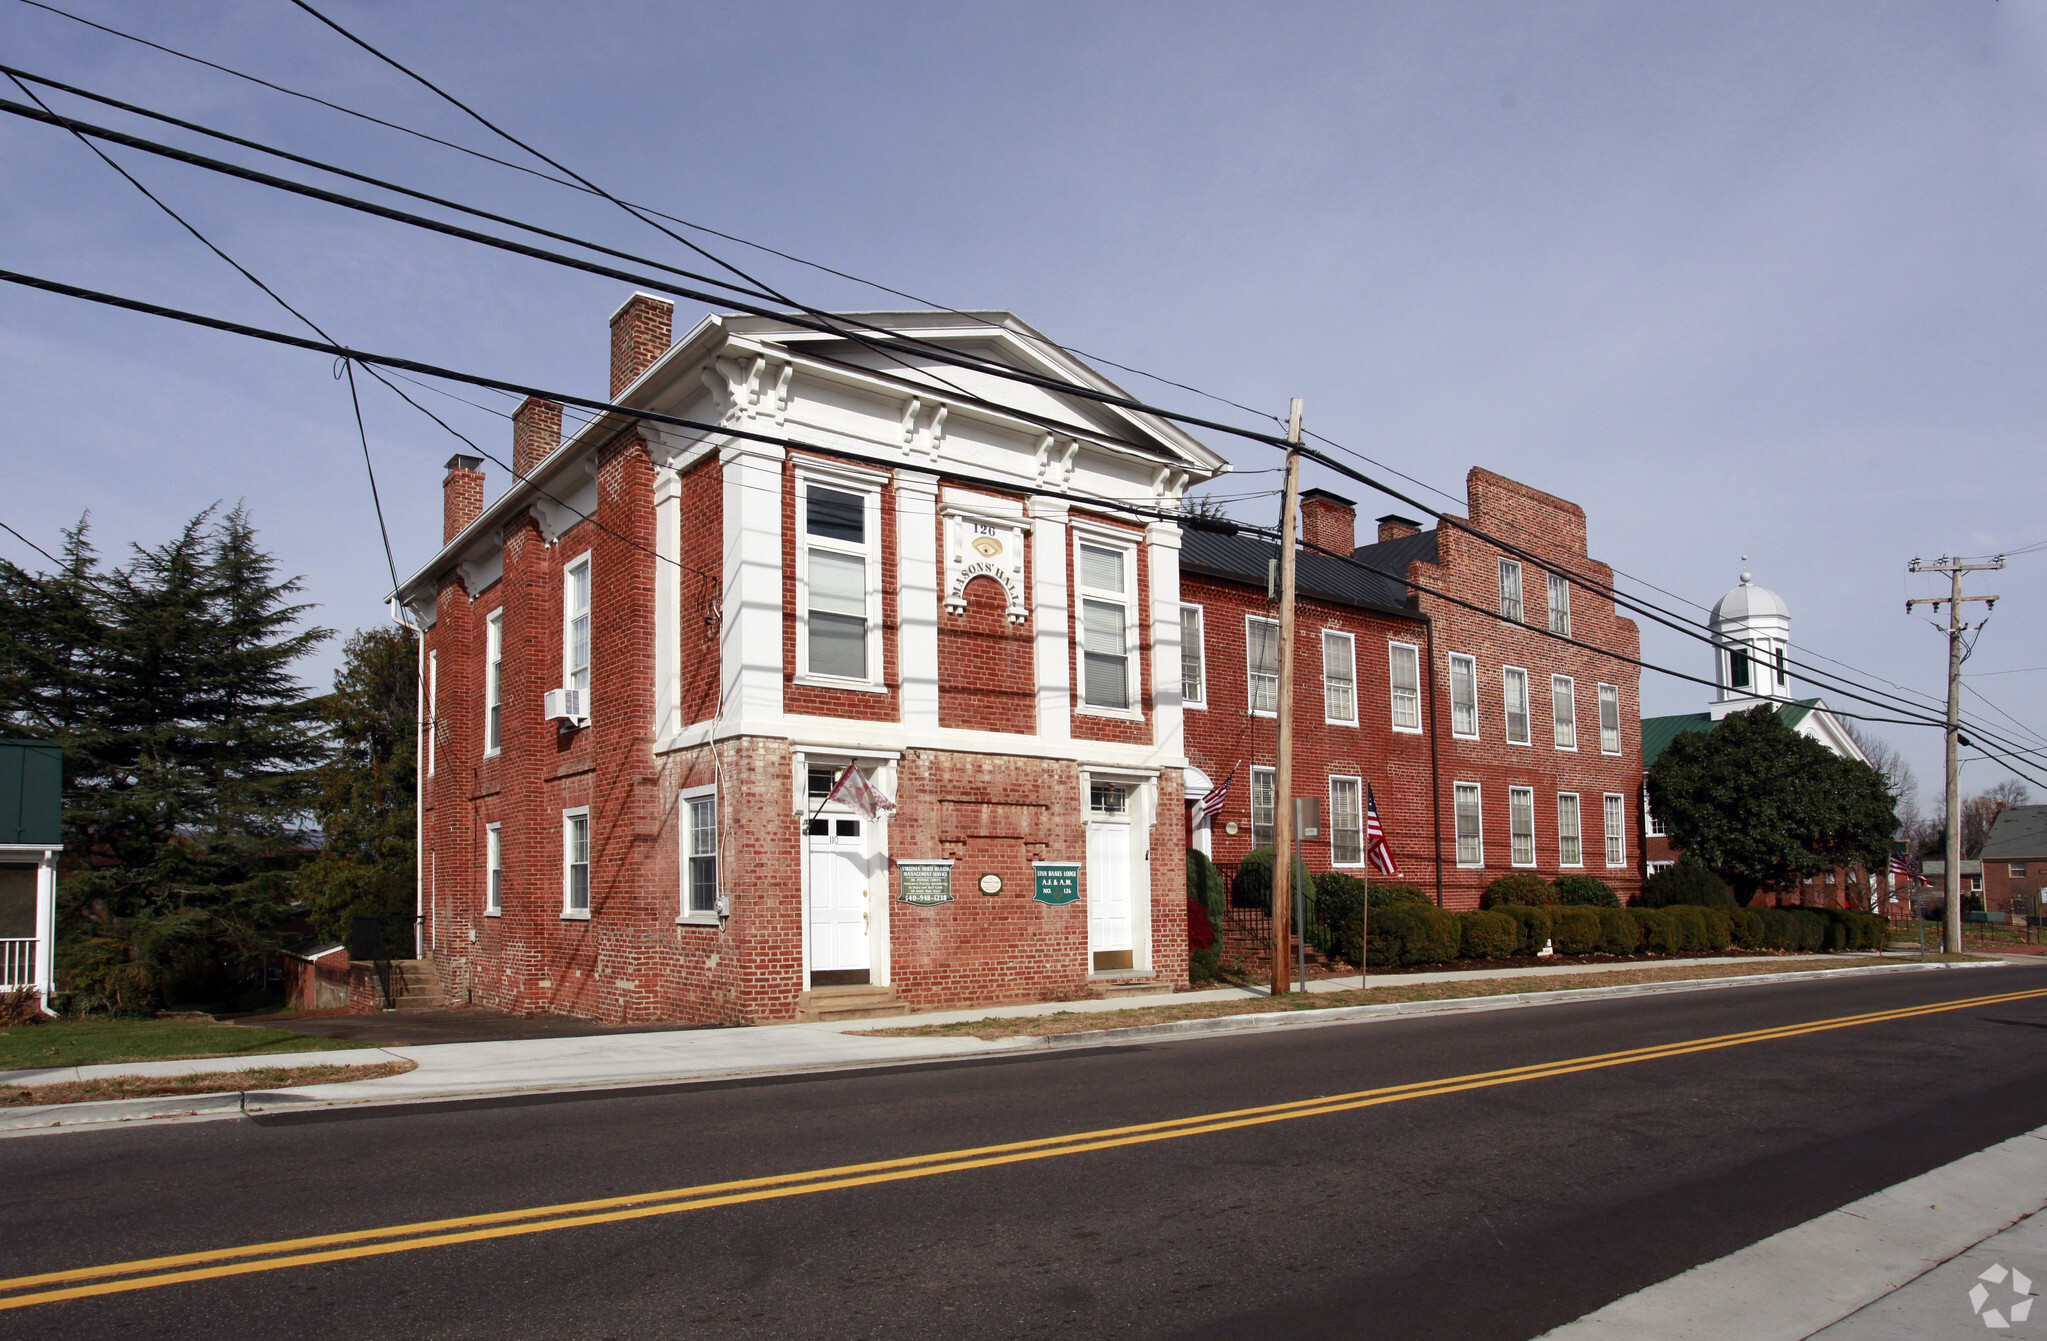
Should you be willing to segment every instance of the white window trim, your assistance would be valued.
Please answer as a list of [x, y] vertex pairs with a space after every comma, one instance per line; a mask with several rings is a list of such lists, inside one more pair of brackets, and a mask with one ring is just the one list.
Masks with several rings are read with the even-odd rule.
[[[1526, 623], [1525, 572], [1519, 560], [1502, 557], [1499, 561], [1500, 568], [1499, 601], [1501, 617], [1510, 619], [1518, 623]], [[1512, 613], [1507, 609], [1508, 591], [1505, 571], [1510, 567], [1514, 570], [1514, 607]]]
[[[1206, 679], [1208, 664], [1205, 641], [1206, 629], [1205, 607], [1199, 603], [1183, 602], [1179, 605], [1182, 613], [1182, 646], [1183, 650], [1182, 705], [1184, 709], [1204, 710], [1208, 707], [1206, 695]], [[1200, 636], [1195, 645], [1199, 659], [1198, 697], [1190, 697], [1185, 694], [1184, 651], [1187, 645], [1185, 629], [1185, 614], [1190, 611], [1195, 613]]]
[[[883, 624], [881, 499], [886, 477], [867, 472], [820, 469], [818, 463], [806, 460], [796, 468], [794, 510], [796, 653], [794, 683], [819, 687], [884, 694], [889, 691], [884, 679], [885, 648]], [[866, 676], [857, 678], [814, 673], [809, 666], [809, 553], [813, 546], [840, 554], [860, 556], [864, 564], [866, 599]], [[853, 494], [861, 498], [864, 540], [860, 544], [812, 536], [807, 532], [808, 494], [813, 484], [834, 492]]]
[[[715, 909], [707, 912], [693, 911], [690, 907], [690, 808], [693, 801], [716, 797], [715, 783], [686, 789], [678, 794], [679, 903], [676, 924], [717, 926], [718, 919]], [[714, 809], [719, 851], [713, 854], [719, 881], [722, 885], [723, 871], [722, 813]]]
[[[1330, 863], [1334, 869], [1363, 868], [1367, 863], [1369, 847], [1365, 814], [1364, 785], [1361, 777], [1346, 775], [1330, 775], [1328, 782], [1328, 816]], [[1340, 782], [1351, 783], [1356, 789], [1358, 822], [1359, 856], [1356, 861], [1338, 861], [1336, 857], [1336, 839], [1338, 811], [1335, 802], [1336, 785]]]
[[[1484, 869], [1484, 863], [1483, 787], [1480, 782], [1465, 780], [1453, 780], [1452, 801], [1452, 818], [1453, 858], [1457, 867], [1461, 869]], [[1470, 787], [1475, 793], [1474, 815], [1477, 822], [1477, 831], [1474, 836], [1477, 847], [1477, 858], [1470, 862], [1464, 861], [1458, 851], [1457, 816], [1457, 790]]]
[[[502, 883], [503, 873], [502, 822], [492, 822], [485, 825], [486, 844], [485, 859], [485, 902], [484, 915], [490, 917], [502, 916]], [[495, 890], [491, 889], [493, 874], [497, 877]]]
[[[1585, 866], [1584, 857], [1584, 819], [1582, 811], [1582, 798], [1578, 792], [1559, 792], [1557, 829], [1558, 851], [1558, 867], [1581, 869]], [[1562, 799], [1567, 796], [1572, 799], [1576, 808], [1577, 834], [1579, 856], [1577, 861], [1564, 861], [1564, 828], [1562, 822]]]
[[1617, 757], [1623, 753], [1624, 732], [1621, 728], [1620, 698], [1617, 684], [1598, 683], [1595, 692], [1595, 701], [1596, 711], [1605, 691], [1612, 690], [1615, 706], [1615, 729], [1616, 747], [1608, 750], [1605, 745], [1603, 715], [1601, 719], [1600, 731], [1601, 735], [1600, 753]]
[[[571, 820], [579, 816], [585, 820], [586, 854], [586, 865], [591, 872], [590, 888], [586, 890], [586, 895], [594, 896], [594, 864], [588, 860], [587, 846], [591, 837], [588, 821], [590, 810], [588, 806], [565, 808], [561, 813], [561, 920], [590, 920], [591, 909], [574, 910], [570, 908], [570, 858], [569, 835]], [[594, 897], [589, 899], [594, 904]]]
[[428, 651], [428, 675], [427, 708], [428, 728], [426, 734], [426, 776], [432, 778], [437, 774], [437, 742], [439, 734], [439, 724], [437, 707], [438, 691], [438, 649]]
[[1653, 837], [1668, 838], [1667, 830], [1655, 819], [1645, 786], [1642, 792], [1642, 805], [1645, 837]]
[[[1272, 710], [1260, 710], [1255, 708], [1256, 699], [1253, 690], [1250, 656], [1251, 644], [1250, 630], [1254, 623], [1270, 624], [1273, 628], [1276, 641], [1281, 621], [1254, 614], [1245, 614], [1245, 654], [1247, 710], [1252, 716], [1264, 718], [1277, 718], [1276, 708]], [[1277, 693], [1275, 676], [1275, 703]]]
[[1276, 841], [1277, 816], [1279, 812], [1279, 801], [1277, 787], [1277, 771], [1274, 767], [1253, 765], [1251, 769], [1251, 791], [1248, 798], [1250, 815], [1249, 827], [1252, 846], [1257, 847], [1257, 783], [1261, 773], [1272, 778], [1273, 804], [1273, 819], [1274, 837]]
[[[1525, 668], [1503, 664], [1502, 671], [1502, 681], [1503, 739], [1511, 746], [1532, 748], [1533, 731], [1532, 726], [1533, 717], [1532, 690], [1529, 673]], [[1510, 736], [1512, 715], [1509, 708], [1506, 688], [1509, 676], [1517, 672], [1522, 678], [1524, 692], [1523, 717], [1529, 738], [1517, 741]]]
[[1547, 622], [1550, 632], [1565, 638], [1571, 637], [1570, 584], [1568, 578], [1561, 573], [1549, 572], [1546, 581]]
[[[1555, 750], [1578, 753], [1578, 732], [1575, 699], [1575, 677], [1553, 673], [1551, 677], [1552, 701], [1552, 739]], [[1564, 698], [1571, 706], [1571, 743], [1567, 745], [1555, 744], [1557, 721], [1556, 707], [1558, 700], [1558, 689], [1560, 682], [1564, 689]]]
[[[1625, 818], [1625, 795], [1618, 793], [1602, 793], [1602, 846], [1606, 869], [1627, 869], [1627, 848]], [[1617, 834], [1606, 828], [1606, 817], [1610, 814], [1617, 816], [1620, 826]], [[1610, 840], [1615, 837], [1620, 839], [1620, 860], [1613, 860]]]
[[[1539, 866], [1539, 829], [1536, 823], [1534, 800], [1535, 789], [1531, 786], [1510, 785], [1508, 789], [1509, 849], [1510, 866], [1517, 869], [1531, 869]], [[1517, 793], [1526, 794], [1528, 801], [1528, 812], [1530, 820], [1530, 860], [1523, 862], [1514, 857], [1514, 802]]]
[[1670, 869], [1676, 865], [1675, 860], [1657, 860], [1646, 863], [1646, 875], [1654, 875], [1664, 870]]
[[[497, 757], [502, 751], [502, 683], [503, 611], [502, 607], [485, 615], [486, 638], [483, 719], [485, 741], [484, 758]], [[497, 709], [497, 739], [492, 739], [493, 709]]]
[[[1358, 727], [1361, 719], [1357, 662], [1354, 634], [1340, 630], [1324, 628], [1322, 634], [1323, 679], [1325, 724]], [[1331, 639], [1339, 639], [1347, 646], [1350, 669], [1350, 690], [1352, 717], [1347, 719], [1328, 716], [1330, 680], [1329, 675], [1329, 648]]]
[[[1389, 684], [1389, 722], [1393, 731], [1403, 734], [1423, 734], [1425, 718], [1421, 651], [1418, 645], [1411, 644], [1389, 639], [1388, 650]], [[1403, 650], [1412, 656], [1415, 673], [1415, 725], [1402, 727], [1398, 722], [1394, 707], [1394, 687], [1392, 672], [1395, 655]]]
[[[1128, 533], [1105, 527], [1087, 526], [1077, 520], [1069, 524], [1071, 532], [1073, 650], [1075, 679], [1073, 699], [1075, 714], [1126, 721], [1143, 721], [1145, 692], [1139, 602], [1142, 585], [1139, 564], [1140, 541]], [[1120, 710], [1086, 703], [1084, 602], [1090, 595], [1097, 600], [1118, 602], [1123, 606], [1129, 707]], [[1081, 545], [1118, 550], [1124, 554], [1128, 591], [1119, 594], [1082, 585]]]
[[573, 633], [572, 628], [574, 613], [570, 606], [571, 575], [579, 567], [587, 572], [586, 587], [589, 594], [590, 642], [591, 662], [582, 704], [582, 717], [589, 721], [594, 698], [595, 600], [594, 569], [591, 551], [587, 550], [563, 564], [561, 619], [561, 686], [565, 688], [572, 684]]
[[[1476, 740], [1480, 738], [1480, 722], [1478, 676], [1475, 656], [1452, 652], [1447, 656], [1446, 671], [1449, 680], [1451, 735], [1457, 739]], [[1468, 732], [1461, 732], [1456, 729], [1455, 694], [1455, 668], [1458, 661], [1466, 663], [1470, 671], [1469, 679], [1472, 692], [1472, 729]]]

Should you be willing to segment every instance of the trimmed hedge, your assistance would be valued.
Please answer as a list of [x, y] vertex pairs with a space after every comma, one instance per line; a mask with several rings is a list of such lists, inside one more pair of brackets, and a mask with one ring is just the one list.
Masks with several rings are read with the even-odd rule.
[[1566, 874], [1558, 877], [1554, 882], [1557, 901], [1560, 905], [1617, 908], [1622, 906], [1616, 892], [1606, 882], [1580, 874]]
[[1498, 911], [1473, 910], [1457, 913], [1461, 928], [1460, 957], [1470, 959], [1505, 958], [1516, 954], [1522, 935], [1521, 926], [1513, 917]]
[[1524, 905], [1504, 905], [1494, 910], [1515, 920], [1520, 932], [1515, 952], [1518, 955], [1534, 955], [1539, 953], [1553, 936], [1552, 908]]
[[1642, 938], [1641, 927], [1625, 908], [1597, 908], [1602, 930], [1599, 952], [1616, 955], [1632, 955], [1638, 952]]
[[[1270, 845], [1252, 849], [1239, 863], [1233, 900], [1237, 906], [1270, 911], [1274, 850]], [[1311, 910], [1315, 905], [1317, 885], [1315, 876], [1305, 873], [1302, 891]]]
[[1598, 908], [1578, 906], [1560, 906], [1552, 912], [1552, 937], [1556, 954], [1583, 955], [1597, 953], [1605, 932]]
[[1738, 906], [1731, 888], [1714, 872], [1696, 860], [1681, 858], [1675, 865], [1655, 873], [1645, 880], [1633, 906], [1655, 908], [1680, 905], [1731, 908]]
[[1369, 919], [1365, 950], [1368, 967], [1394, 967], [1447, 962], [1459, 956], [1463, 929], [1456, 914], [1428, 905], [1398, 904], [1377, 912]]
[[1518, 872], [1496, 878], [1484, 890], [1481, 897], [1481, 909], [1491, 909], [1512, 906], [1550, 906], [1558, 903], [1557, 890], [1548, 880], [1529, 872]]
[[1369, 883], [1369, 906], [1376, 909], [1403, 903], [1433, 906], [1433, 899], [1419, 887], [1403, 882], [1382, 882], [1374, 881]]

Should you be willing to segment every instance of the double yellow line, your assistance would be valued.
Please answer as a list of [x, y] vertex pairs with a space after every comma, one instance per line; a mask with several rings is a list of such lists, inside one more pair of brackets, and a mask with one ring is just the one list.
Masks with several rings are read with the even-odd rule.
[[1870, 1025], [2047, 996], [2047, 988], [1861, 1014], [1283, 1103], [846, 1166], [157, 1257], [0, 1280], [0, 1310], [204, 1280], [672, 1214], [871, 1185], [1212, 1133], [1828, 1031]]

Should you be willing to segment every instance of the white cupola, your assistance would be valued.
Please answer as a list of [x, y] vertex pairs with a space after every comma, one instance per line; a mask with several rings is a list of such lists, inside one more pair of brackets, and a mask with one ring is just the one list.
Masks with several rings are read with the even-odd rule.
[[1713, 706], [1714, 718], [1754, 705], [1759, 700], [1784, 700], [1789, 699], [1788, 658], [1790, 613], [1784, 601], [1773, 592], [1753, 584], [1750, 572], [1742, 571], [1739, 585], [1723, 595], [1713, 608], [1709, 622], [1716, 646], [1716, 700]]

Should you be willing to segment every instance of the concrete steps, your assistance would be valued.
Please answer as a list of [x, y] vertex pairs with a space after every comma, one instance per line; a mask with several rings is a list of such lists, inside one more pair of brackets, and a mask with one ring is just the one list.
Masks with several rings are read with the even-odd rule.
[[904, 1009], [897, 1003], [895, 989], [890, 986], [861, 985], [816, 988], [799, 994], [796, 1019], [800, 1022], [831, 1022], [902, 1014]]
[[1154, 977], [1134, 980], [1099, 982], [1094, 984], [1097, 995], [1103, 998], [1116, 998], [1132, 996], [1152, 995], [1171, 988], [1162, 988]]
[[429, 959], [391, 960], [391, 980], [392, 1008], [400, 1010], [415, 1009], [443, 1009], [447, 1003], [436, 964]]

